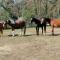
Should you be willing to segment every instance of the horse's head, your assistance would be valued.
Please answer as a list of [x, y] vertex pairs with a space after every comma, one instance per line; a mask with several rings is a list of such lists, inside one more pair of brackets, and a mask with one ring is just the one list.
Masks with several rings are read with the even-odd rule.
[[10, 20], [6, 20], [5, 23], [6, 25], [11, 23], [11, 21]]
[[50, 24], [51, 24], [51, 19], [49, 18], [45, 18], [47, 23]]
[[34, 21], [35, 22], [36, 19], [33, 17], [31, 19], [31, 25]]
[[6, 20], [5, 23], [5, 27], [6, 29], [8, 25], [11, 25], [11, 21], [10, 20]]
[[9, 20], [8, 21], [7, 19], [6, 24], [10, 25], [15, 24], [15, 21], [11, 19]]

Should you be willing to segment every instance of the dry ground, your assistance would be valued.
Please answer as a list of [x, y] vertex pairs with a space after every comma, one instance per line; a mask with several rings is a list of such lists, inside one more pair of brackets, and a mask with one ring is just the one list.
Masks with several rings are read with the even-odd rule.
[[[40, 34], [38, 37], [35, 32], [35, 28], [27, 28], [26, 36], [22, 36], [20, 35], [13, 37], [8, 35], [11, 34], [11, 30], [4, 30], [4, 34], [3, 37], [0, 37], [0, 60], [60, 60], [60, 28], [55, 28], [55, 36], [51, 36], [51, 29], [49, 26], [47, 29], [47, 35], [45, 36], [41, 34], [41, 30], [40, 29]], [[20, 30], [19, 29], [15, 31], [15, 34], [19, 34]]]

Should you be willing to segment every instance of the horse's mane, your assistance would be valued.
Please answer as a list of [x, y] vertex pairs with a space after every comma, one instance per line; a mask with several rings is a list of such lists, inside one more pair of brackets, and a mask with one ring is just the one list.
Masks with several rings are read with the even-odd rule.
[[32, 18], [35, 20], [40, 21], [40, 19], [35, 17]]

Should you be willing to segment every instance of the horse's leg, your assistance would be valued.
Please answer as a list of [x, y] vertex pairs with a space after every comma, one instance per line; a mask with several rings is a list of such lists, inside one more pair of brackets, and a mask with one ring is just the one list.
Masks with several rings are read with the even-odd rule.
[[36, 27], [36, 35], [37, 33], [37, 25]]
[[44, 32], [46, 36], [46, 25], [44, 25]]
[[1, 29], [0, 31], [0, 38], [1, 36]]
[[39, 34], [39, 28], [40, 27], [36, 26], [36, 32], [38, 36]]
[[37, 25], [36, 28], [36, 34], [38, 35]]
[[23, 29], [21, 27], [21, 31], [20, 35], [22, 36], [22, 31]]
[[1, 36], [3, 36], [3, 28], [1, 31]]
[[1, 29], [0, 32], [0, 36], [3, 36], [3, 29]]
[[39, 35], [39, 27], [37, 27], [37, 35]]
[[42, 29], [42, 36], [43, 34], [43, 26], [41, 27]]
[[26, 33], [26, 26], [24, 26], [24, 37]]
[[14, 32], [16, 31], [14, 30], [16, 29], [12, 28], [12, 36], [15, 36]]
[[52, 35], [54, 35], [54, 26], [52, 26]]

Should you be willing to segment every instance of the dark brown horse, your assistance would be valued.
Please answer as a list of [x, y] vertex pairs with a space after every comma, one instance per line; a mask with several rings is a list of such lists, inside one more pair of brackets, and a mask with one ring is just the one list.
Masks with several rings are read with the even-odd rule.
[[15, 29], [19, 29], [20, 27], [21, 30], [24, 29], [24, 36], [26, 32], [26, 21], [22, 19], [17, 19], [16, 21], [12, 20], [7, 20], [6, 22], [6, 26], [7, 24], [11, 26], [12, 30], [12, 34], [14, 37], [14, 33]]
[[3, 30], [5, 25], [5, 22], [1, 21], [0, 24], [0, 36], [4, 35], [3, 34]]
[[33, 17], [31, 21], [32, 22], [30, 23], [35, 22], [36, 26], [36, 32], [38, 36], [39, 34], [39, 27], [41, 27], [42, 31], [42, 35], [44, 31], [46, 36], [46, 26], [48, 22], [50, 25], [50, 18], [46, 18], [44, 17], [40, 19], [35, 18]]

